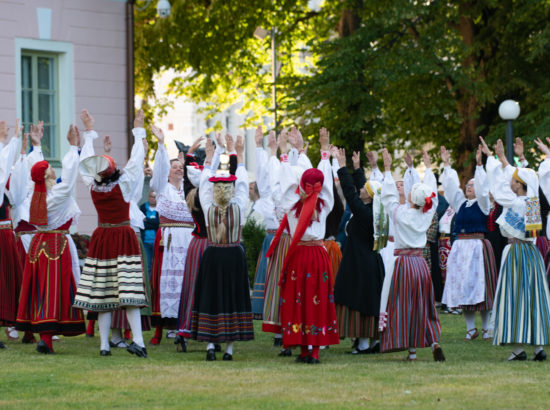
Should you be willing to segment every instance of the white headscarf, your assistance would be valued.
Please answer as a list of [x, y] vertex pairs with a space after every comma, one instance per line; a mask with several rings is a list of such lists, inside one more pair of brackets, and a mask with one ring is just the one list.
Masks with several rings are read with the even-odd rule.
[[431, 199], [435, 197], [435, 193], [433, 192], [432, 188], [427, 185], [423, 183], [415, 183], [411, 190], [411, 200], [414, 205], [421, 207], [422, 211], [426, 212], [431, 209], [432, 206]]

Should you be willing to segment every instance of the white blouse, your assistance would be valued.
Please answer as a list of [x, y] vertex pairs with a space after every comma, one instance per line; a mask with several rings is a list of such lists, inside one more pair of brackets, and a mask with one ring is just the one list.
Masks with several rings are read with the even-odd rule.
[[20, 154], [21, 146], [21, 138], [12, 137], [8, 144], [3, 146], [0, 152], [0, 207], [3, 203], [5, 190], [8, 179], [12, 170], [12, 167], [18, 158]]
[[466, 207], [470, 207], [477, 202], [483, 214], [488, 215], [491, 207], [489, 193], [489, 186], [487, 180], [487, 175], [482, 166], [476, 166], [474, 178], [474, 189], [476, 198], [469, 200], [465, 197], [464, 193], [460, 186], [458, 175], [455, 170], [448, 166], [446, 166], [441, 176], [441, 182], [443, 186], [445, 197], [453, 209], [458, 211], [462, 205], [466, 202]]

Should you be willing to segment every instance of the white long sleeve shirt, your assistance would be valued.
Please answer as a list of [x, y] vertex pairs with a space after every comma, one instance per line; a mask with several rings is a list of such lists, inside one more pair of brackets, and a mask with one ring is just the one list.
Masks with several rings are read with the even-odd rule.
[[489, 193], [489, 186], [486, 173], [482, 166], [476, 166], [474, 178], [474, 189], [476, 196], [475, 198], [470, 200], [466, 198], [463, 191], [460, 187], [458, 175], [455, 170], [448, 166], [446, 166], [442, 174], [441, 179], [445, 195], [445, 199], [448, 201], [452, 208], [458, 211], [462, 205], [466, 202], [466, 207], [470, 207], [477, 202], [481, 211], [486, 215], [488, 215], [491, 207]]

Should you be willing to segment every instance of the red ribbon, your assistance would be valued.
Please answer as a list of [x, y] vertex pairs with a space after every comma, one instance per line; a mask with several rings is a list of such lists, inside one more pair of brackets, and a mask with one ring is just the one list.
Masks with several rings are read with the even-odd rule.
[[436, 194], [432, 192], [431, 196], [425, 198], [425, 204], [422, 209], [423, 213], [425, 213], [431, 209], [433, 204], [432, 201], [432, 197], [433, 199], [436, 195]]

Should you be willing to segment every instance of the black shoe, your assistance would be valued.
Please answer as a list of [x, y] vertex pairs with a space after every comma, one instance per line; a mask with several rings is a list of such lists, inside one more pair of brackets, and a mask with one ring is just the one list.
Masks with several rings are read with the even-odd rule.
[[355, 338], [351, 348], [353, 349], [351, 350], [356, 350], [358, 348], [359, 342], [359, 338]]
[[118, 341], [120, 342], [115, 343], [110, 340], [109, 343], [110, 347], [117, 348], [127, 348], [130, 346], [123, 340]]
[[381, 352], [380, 351], [380, 344], [377, 340], [374, 344], [374, 345], [369, 346], [369, 348], [365, 349], [368, 351], [365, 353], [369, 354], [373, 354]]
[[184, 338], [180, 335], [178, 333], [174, 339], [174, 344], [180, 344], [183, 339], [184, 341]]
[[23, 337], [21, 341], [23, 345], [24, 344], [31, 344], [36, 343], [36, 339], [34, 337], [30, 338], [27, 338]]
[[222, 351], [221, 346], [220, 344], [214, 344], [215, 348], [214, 347], [215, 352], [220, 352]]
[[5, 349], [6, 347], [4, 343], [2, 342], [0, 342], [0, 349]]
[[147, 352], [145, 347], [142, 347], [138, 345], [134, 342], [133, 342], [128, 346], [127, 350], [129, 353], [134, 354], [139, 357], [146, 358], [147, 358]]
[[536, 353], [533, 359], [535, 361], [545, 361], [547, 357], [547, 356], [544, 350], [542, 350], [537, 353], [537, 355]]
[[369, 348], [361, 350], [357, 348], [356, 347], [353, 351], [349, 352], [349, 353], [353, 355], [368, 354], [372, 353], [369, 349]]
[[111, 356], [111, 354], [110, 350], [100, 350], [100, 356]]
[[225, 361], [232, 361], [233, 359], [232, 355], [227, 353], [224, 353], [222, 360]]
[[184, 353], [188, 352], [187, 351], [187, 344], [184, 338], [179, 336], [178, 335], [176, 339], [178, 339], [179, 338], [177, 346], [177, 352]]
[[288, 349], [282, 349], [278, 356], [283, 357], [293, 356], [292, 355], [292, 353], [291, 349], [287, 348]]
[[312, 357], [310, 356], [308, 356], [308, 358], [307, 363], [310, 364], [320, 364], [320, 360]]
[[40, 340], [37, 345], [36, 350], [38, 352], [44, 354], [51, 354], [55, 353], [51, 350], [43, 340]]
[[282, 346], [282, 338], [274, 338], [273, 345], [274, 347], [278, 347]]
[[507, 360], [509, 361], [523, 361], [527, 360], [527, 356], [524, 350], [518, 354], [516, 354], [513, 352], [512, 351], [512, 356]]
[[206, 361], [214, 361], [216, 360], [215, 349], [208, 349], [207, 352], [206, 357]]
[[436, 344], [433, 349], [432, 353], [433, 355], [434, 361], [440, 361], [442, 362], [446, 360], [442, 349], [439, 344]]
[[296, 363], [308, 363], [309, 357], [310, 356], [303, 356], [299, 355], [295, 360]]

